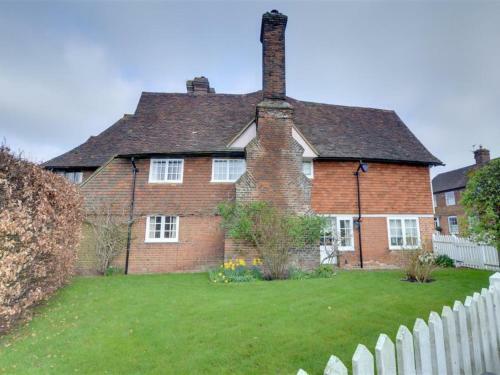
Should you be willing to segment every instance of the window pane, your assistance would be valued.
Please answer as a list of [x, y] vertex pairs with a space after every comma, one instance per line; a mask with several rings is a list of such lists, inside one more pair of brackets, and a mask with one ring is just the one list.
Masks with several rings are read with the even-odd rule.
[[449, 232], [451, 234], [459, 234], [458, 223], [457, 217], [451, 216], [449, 218], [448, 216]]
[[418, 236], [417, 223], [416, 219], [405, 219], [405, 236], [406, 246], [417, 246], [418, 244]]
[[152, 239], [156, 239], [161, 238], [161, 216], [151, 216], [149, 222], [149, 232], [148, 237]]
[[332, 246], [333, 244], [333, 233], [335, 233], [335, 226], [336, 218], [332, 217], [326, 217], [325, 220], [325, 225], [322, 231], [322, 235], [320, 241], [320, 245], [323, 246]]
[[453, 191], [449, 192], [447, 192], [445, 193], [446, 205], [448, 206], [455, 205], [455, 196]]
[[232, 181], [235, 181], [244, 173], [245, 169], [245, 160], [243, 159], [234, 159], [232, 160], [228, 160], [228, 179]]
[[402, 223], [400, 219], [390, 219], [389, 221], [390, 233], [390, 237], [391, 245], [394, 246], [403, 246], [403, 238], [402, 227]]
[[183, 161], [181, 160], [168, 160], [167, 177], [167, 181], [181, 181], [182, 165]]
[[310, 178], [312, 177], [312, 161], [303, 161], [302, 165], [302, 169], [304, 174], [305, 175]]
[[167, 216], [166, 215], [165, 220], [164, 238], [170, 239], [172, 238], [176, 238], [177, 228], [177, 217], [171, 216]]
[[227, 160], [214, 160], [213, 166], [214, 170], [214, 180], [217, 181], [223, 181], [227, 180]]
[[340, 237], [340, 246], [352, 246], [352, 222], [351, 220], [341, 219], [340, 221], [339, 219]]
[[164, 160], [157, 160], [153, 162], [153, 180], [156, 181], [165, 181], [166, 161]]

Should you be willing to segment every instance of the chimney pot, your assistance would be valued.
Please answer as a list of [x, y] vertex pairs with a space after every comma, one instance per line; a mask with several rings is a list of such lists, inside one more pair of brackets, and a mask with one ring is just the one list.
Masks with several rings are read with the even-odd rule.
[[474, 156], [476, 163], [476, 165], [481, 166], [489, 162], [490, 160], [490, 152], [488, 149], [484, 148], [480, 145], [479, 148], [474, 151]]
[[272, 99], [285, 100], [286, 94], [285, 63], [285, 32], [287, 21], [287, 16], [278, 12], [276, 9], [266, 13], [262, 17], [261, 31], [260, 40], [262, 44], [263, 68], [263, 95], [264, 99]]

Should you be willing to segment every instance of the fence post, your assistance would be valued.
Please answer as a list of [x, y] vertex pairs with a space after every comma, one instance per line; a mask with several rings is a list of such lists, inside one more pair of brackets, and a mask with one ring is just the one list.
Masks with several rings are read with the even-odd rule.
[[442, 321], [439, 315], [435, 312], [431, 312], [428, 320], [429, 324], [429, 328], [431, 348], [431, 358], [433, 373], [435, 375], [447, 374], [446, 358], [444, 342], [444, 337]]
[[497, 335], [495, 318], [493, 309], [492, 296], [488, 289], [482, 288], [481, 294], [486, 312], [487, 322], [487, 333], [489, 337], [491, 348], [492, 354], [492, 364], [497, 372], [500, 370], [500, 359], [498, 355], [498, 342]]
[[431, 359], [429, 329], [423, 319], [417, 318], [413, 330], [413, 334], [415, 353], [415, 359], [416, 375], [424, 375], [431, 374], [432, 370]]
[[385, 334], [381, 334], [378, 339], [376, 344], [375, 351], [376, 361], [377, 375], [392, 375], [396, 374], [395, 346], [389, 337]]
[[466, 313], [467, 324], [471, 340], [470, 342], [471, 346], [471, 359], [472, 369], [474, 374], [480, 374], [484, 372], [485, 368], [484, 363], [484, 359], [482, 355], [481, 348], [481, 343], [480, 332], [478, 322], [477, 310], [477, 306], [476, 302], [469, 296], [467, 296], [465, 301], [464, 306]]
[[415, 366], [415, 361], [412, 335], [407, 326], [401, 325], [397, 333], [396, 338], [396, 348], [398, 371], [398, 375], [416, 375]]
[[358, 345], [352, 359], [353, 375], [374, 375], [374, 365], [373, 356], [367, 348], [363, 344], [358, 344]]
[[348, 372], [346, 367], [342, 362], [340, 359], [333, 355], [331, 355], [329, 360], [326, 366], [324, 371], [324, 375], [348, 375]]
[[442, 316], [443, 327], [445, 348], [447, 364], [448, 374], [453, 375], [459, 373], [459, 368], [458, 347], [457, 342], [456, 327], [453, 313], [449, 306], [443, 307]]
[[481, 347], [484, 358], [485, 368], [486, 371], [494, 371], [494, 364], [491, 349], [490, 342], [487, 331], [488, 329], [488, 325], [486, 311], [483, 300], [480, 294], [476, 292], [473, 295], [473, 299], [476, 303], [478, 314], [479, 330], [480, 328]]
[[468, 332], [466, 315], [464, 305], [459, 301], [455, 301], [453, 308], [454, 315], [456, 326], [457, 335], [458, 343], [459, 361], [461, 369], [465, 375], [472, 375], [471, 360], [470, 341], [470, 337]]

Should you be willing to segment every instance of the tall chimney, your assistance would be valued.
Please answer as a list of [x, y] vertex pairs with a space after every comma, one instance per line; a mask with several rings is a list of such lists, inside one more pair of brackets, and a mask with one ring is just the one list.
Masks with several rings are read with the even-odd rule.
[[262, 20], [260, 40], [263, 48], [263, 95], [264, 99], [273, 99], [284, 100], [286, 95], [285, 62], [285, 32], [287, 21], [287, 16], [280, 13], [276, 10], [263, 14]]
[[474, 151], [474, 157], [477, 165], [481, 166], [489, 162], [490, 160], [490, 150], [483, 148], [480, 144], [479, 148]]

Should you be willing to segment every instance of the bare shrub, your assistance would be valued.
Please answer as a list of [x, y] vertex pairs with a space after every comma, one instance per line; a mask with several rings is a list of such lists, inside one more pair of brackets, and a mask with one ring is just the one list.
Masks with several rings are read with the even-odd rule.
[[5, 331], [33, 305], [45, 299], [67, 282], [73, 273], [82, 220], [82, 206], [78, 189], [64, 178], [12, 154], [6, 146], [0, 146], [0, 332]]
[[432, 273], [437, 267], [435, 260], [435, 255], [430, 251], [426, 249], [419, 249], [415, 250], [405, 250], [403, 257], [403, 268], [406, 276], [406, 280], [411, 281], [415, 281], [423, 283], [431, 280]]
[[115, 201], [99, 200], [87, 205], [86, 214], [86, 220], [93, 232], [95, 243], [95, 251], [97, 263], [97, 271], [102, 274], [106, 274], [113, 260], [126, 248], [128, 229], [128, 220], [125, 207], [120, 203]]

